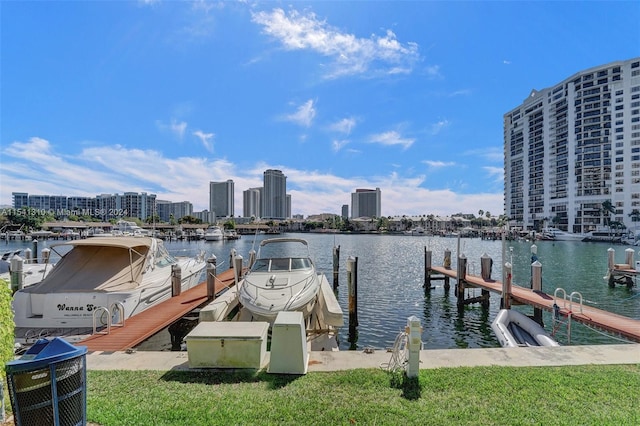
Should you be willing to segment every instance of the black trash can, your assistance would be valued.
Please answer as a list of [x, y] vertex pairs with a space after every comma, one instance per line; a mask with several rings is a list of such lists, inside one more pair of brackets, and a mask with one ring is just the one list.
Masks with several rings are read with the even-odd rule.
[[51, 340], [40, 339], [19, 359], [7, 363], [5, 368], [15, 424], [19, 426], [41, 426], [45, 425], [64, 426], [86, 425], [86, 356], [87, 348], [83, 346], [74, 346], [63, 339], [56, 337]]

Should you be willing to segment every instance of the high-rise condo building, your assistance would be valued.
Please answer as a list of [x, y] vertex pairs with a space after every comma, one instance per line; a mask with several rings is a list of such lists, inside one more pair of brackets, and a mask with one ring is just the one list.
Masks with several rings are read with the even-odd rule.
[[247, 190], [243, 191], [243, 217], [250, 217], [259, 218], [261, 214], [261, 196], [262, 190], [261, 186], [256, 188], [251, 188]]
[[364, 217], [377, 218], [381, 217], [381, 192], [379, 187], [374, 190], [370, 189], [356, 189], [356, 192], [351, 194], [351, 217], [354, 218]]
[[214, 223], [217, 217], [234, 217], [234, 180], [228, 180], [225, 182], [210, 182], [210, 201], [209, 205], [210, 217], [209, 223]]
[[551, 87], [532, 91], [522, 104], [504, 115], [504, 142], [505, 170], [504, 179], [505, 213], [510, 220], [511, 225], [528, 230], [538, 230], [544, 226], [553, 226], [569, 232], [586, 232], [616, 221], [631, 229], [640, 216], [640, 57], [628, 60], [614, 62], [580, 71]]
[[263, 190], [261, 202], [262, 204], [262, 219], [287, 219], [287, 213], [286, 176], [279, 170], [269, 169], [264, 172], [263, 179]]

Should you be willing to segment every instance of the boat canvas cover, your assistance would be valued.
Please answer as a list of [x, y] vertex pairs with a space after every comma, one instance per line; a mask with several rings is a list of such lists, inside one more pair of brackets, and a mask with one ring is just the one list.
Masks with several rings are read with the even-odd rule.
[[67, 244], [73, 246], [72, 250], [63, 256], [53, 269], [41, 283], [24, 288], [24, 292], [41, 294], [52, 293], [77, 292], [110, 292], [129, 291], [138, 287], [141, 283], [147, 257], [152, 258], [154, 243], [151, 238], [129, 238], [125, 237], [109, 238], [99, 238], [80, 240]]

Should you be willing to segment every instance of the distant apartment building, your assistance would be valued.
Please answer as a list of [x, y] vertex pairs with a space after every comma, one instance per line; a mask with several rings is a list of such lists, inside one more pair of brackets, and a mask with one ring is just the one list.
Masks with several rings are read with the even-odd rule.
[[261, 199], [262, 187], [257, 187], [255, 188], [250, 188], [247, 190], [243, 191], [243, 216], [249, 218], [251, 217], [258, 218], [261, 216]]
[[228, 180], [224, 182], [210, 182], [209, 187], [209, 201], [210, 223], [214, 223], [218, 217], [234, 217], [234, 180]]
[[[522, 104], [504, 115], [504, 186], [505, 212], [512, 226], [533, 230], [546, 226], [553, 226], [569, 232], [587, 232], [612, 221], [623, 223], [631, 229], [640, 213], [640, 57], [598, 66], [581, 71], [548, 88], [532, 91]], [[613, 214], [602, 207], [609, 204], [613, 207]]]
[[377, 218], [381, 217], [381, 192], [379, 187], [374, 190], [370, 189], [356, 189], [355, 192], [351, 194], [351, 218], [367, 217], [371, 218], [375, 217]]
[[94, 198], [86, 197], [73, 197], [54, 195], [30, 195], [26, 193], [13, 192], [12, 195], [14, 208], [19, 209], [27, 207], [51, 214], [58, 218], [72, 216], [90, 216], [105, 221], [127, 217], [137, 218], [144, 221], [154, 213], [155, 209], [156, 195], [154, 194], [127, 192], [122, 195], [116, 194], [104, 194], [98, 195]]
[[[263, 189], [261, 201], [262, 207], [262, 212], [261, 217], [264, 219], [278, 219], [282, 220], [288, 218], [286, 186], [286, 177], [281, 170], [267, 169], [263, 175]], [[289, 202], [289, 211], [290, 209], [290, 200]]]
[[345, 205], [342, 205], [341, 213], [341, 217], [344, 219], [348, 219], [349, 217], [349, 208], [348, 204], [343, 204]]
[[176, 221], [180, 220], [182, 217], [189, 216], [193, 216], [193, 207], [192, 203], [187, 201], [179, 202], [174, 202], [163, 200], [156, 200], [157, 210], [157, 214], [161, 222], [170, 222], [172, 218]]

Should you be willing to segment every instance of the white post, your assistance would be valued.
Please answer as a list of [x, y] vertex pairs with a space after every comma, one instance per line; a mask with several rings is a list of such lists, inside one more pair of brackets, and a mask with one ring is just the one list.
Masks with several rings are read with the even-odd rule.
[[23, 282], [24, 260], [20, 256], [14, 255], [10, 261], [10, 269], [11, 289], [13, 293], [23, 288]]
[[614, 269], [615, 257], [615, 251], [613, 248], [609, 248], [607, 251], [608, 255], [608, 268], [610, 271]]
[[411, 378], [418, 377], [419, 370], [421, 343], [421, 326], [420, 319], [415, 316], [410, 316], [407, 321], [408, 333], [408, 359], [406, 371], [407, 378]]
[[243, 264], [243, 257], [240, 255], [234, 255], [233, 260], [233, 265], [235, 280], [235, 285], [239, 285], [241, 278], [242, 280]]

